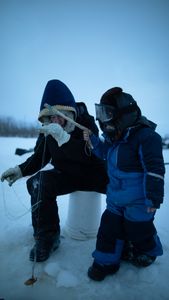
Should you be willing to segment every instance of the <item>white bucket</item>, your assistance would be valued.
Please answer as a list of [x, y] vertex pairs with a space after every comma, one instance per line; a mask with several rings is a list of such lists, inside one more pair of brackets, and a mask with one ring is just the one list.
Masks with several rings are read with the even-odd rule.
[[71, 193], [69, 197], [69, 203], [68, 210], [67, 219], [65, 223], [64, 231], [69, 237], [80, 240], [85, 240], [89, 238], [93, 238], [96, 237], [98, 230], [100, 222], [101, 216], [101, 194], [100, 194], [96, 192], [89, 192], [77, 191], [72, 193]]

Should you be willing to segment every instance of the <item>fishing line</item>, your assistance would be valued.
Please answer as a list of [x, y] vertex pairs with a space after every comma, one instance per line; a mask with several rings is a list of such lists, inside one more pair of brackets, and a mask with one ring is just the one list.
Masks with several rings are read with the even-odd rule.
[[91, 146], [90, 148], [89, 145], [87, 141], [85, 143], [85, 147], [84, 150], [85, 148], [85, 153], [87, 156], [91, 156], [92, 152]]
[[[37, 232], [39, 227], [40, 213], [40, 205], [39, 205], [42, 200], [40, 200], [41, 193], [42, 189], [42, 179], [43, 173], [44, 172], [40, 171], [39, 184], [38, 190], [37, 201], [35, 204], [30, 207], [30, 209], [27, 209], [27, 207], [21, 202], [22, 204], [26, 209], [26, 212], [17, 217], [10, 214], [6, 204], [5, 197], [5, 193], [2, 185], [2, 192], [4, 208], [6, 215], [6, 216], [12, 220], [16, 220], [19, 219], [30, 212], [30, 211], [33, 212], [38, 209], [37, 229]], [[24, 284], [27, 285], [33, 285], [37, 280], [37, 279], [34, 275], [35, 271], [36, 259], [36, 246], [35, 244], [34, 253], [34, 260], [32, 266], [32, 276], [30, 279], [26, 280]], [[42, 161], [40, 170], [44, 167], [45, 160], [46, 144], [46, 136], [44, 136], [44, 144], [42, 157]], [[23, 170], [25, 170], [30, 163], [31, 163], [33, 159], [33, 155], [32, 155], [25, 166]], [[36, 147], [34, 155], [37, 152], [43, 141], [43, 139], [42, 139], [37, 147]], [[20, 198], [14, 189], [12, 188], [16, 198], [20, 201]]]
[[[44, 136], [44, 144], [42, 156], [42, 164], [40, 169], [39, 168], [40, 174], [39, 178], [38, 187], [37, 202], [29, 209], [25, 208], [28, 210], [25, 213], [20, 216], [14, 218], [17, 219], [23, 217], [23, 216], [31, 211], [32, 212], [34, 212], [36, 210], [38, 210], [37, 215], [37, 232], [39, 232], [40, 211], [40, 206], [39, 204], [43, 201], [39, 198], [41, 198], [42, 186], [43, 171], [41, 171], [41, 170], [44, 166], [45, 162], [46, 142], [46, 136]], [[33, 285], [37, 280], [38, 279], [34, 276], [36, 263], [37, 257], [36, 244], [35, 242], [34, 251], [34, 260], [32, 266], [32, 277], [29, 279], [25, 281], [25, 285]], [[91, 152], [92, 146], [90, 140], [85, 142], [85, 151], [86, 155], [91, 156]], [[34, 156], [32, 154], [32, 157], [28, 158], [27, 164], [25, 166], [23, 170], [25, 170], [32, 161]], [[43, 138], [37, 147], [35, 147], [35, 151], [34, 155], [35, 155], [41, 145], [42, 141], [43, 142]], [[17, 199], [20, 199], [14, 189], [13, 190]], [[82, 130], [86, 129], [89, 130], [87, 128], [83, 127]], [[4, 208], [5, 207], [7, 213], [7, 209], [5, 204]], [[75, 124], [79, 126], [80, 128], [79, 124]]]
[[19, 203], [21, 203], [22, 206], [27, 210], [29, 210], [27, 206], [26, 208], [26, 206], [21, 199], [21, 198], [17, 193], [13, 186], [10, 187], [12, 188], [14, 195], [15, 193], [16, 199], [17, 199]]
[[[9, 212], [9, 208], [7, 207], [6, 200], [5, 192], [2, 184], [2, 192], [3, 202], [5, 213], [8, 218], [8, 219], [13, 220], [17, 220], [21, 218], [27, 214], [31, 212], [34, 212], [38, 207], [38, 205], [40, 201], [35, 203], [35, 204], [30, 207], [31, 208], [26, 207], [21, 199], [21, 198], [17, 193], [13, 186], [13, 185], [10, 187], [15, 195], [15, 197], [18, 201], [26, 210], [24, 213], [18, 216], [15, 215], [15, 216]], [[32, 162], [33, 158], [34, 157], [30, 157], [29, 160], [23, 169], [24, 170], [26, 169], [28, 165]], [[39, 144], [35, 150], [35, 155], [37, 151], [38, 151], [43, 141], [42, 139]], [[45, 161], [42, 161], [42, 166], [44, 162]], [[46, 138], [45, 139], [46, 141]]]
[[2, 196], [3, 204], [6, 217], [10, 220], [15, 221], [16, 221], [28, 214], [28, 213], [33, 212], [37, 209], [37, 206], [40, 201], [33, 205], [32, 207], [28, 208], [24, 205], [24, 204], [19, 198], [16, 192], [12, 187], [12, 189], [15, 195], [17, 200], [19, 200], [19, 203], [23, 205], [22, 206], [27, 210], [25, 212], [17, 216], [13, 214], [9, 211], [9, 207], [8, 209], [6, 202], [7, 203], [6, 199], [7, 197], [6, 198], [4, 187], [2, 183], [1, 182]]
[[[42, 190], [42, 185], [43, 171], [40, 171], [39, 182], [37, 198], [37, 201], [35, 205], [37, 206], [36, 209], [38, 209], [37, 224], [37, 232], [39, 232], [39, 228], [40, 212], [40, 206], [39, 204], [43, 201], [40, 199]], [[32, 264], [32, 277], [27, 280], [24, 284], [27, 285], [32, 285], [37, 281], [37, 277], [35, 277], [35, 270], [37, 258], [36, 244], [35, 242], [34, 251], [34, 260]], [[44, 141], [44, 147], [42, 157], [42, 162], [41, 169], [43, 168], [45, 160], [46, 144], [46, 136], [44, 136], [45, 140]]]

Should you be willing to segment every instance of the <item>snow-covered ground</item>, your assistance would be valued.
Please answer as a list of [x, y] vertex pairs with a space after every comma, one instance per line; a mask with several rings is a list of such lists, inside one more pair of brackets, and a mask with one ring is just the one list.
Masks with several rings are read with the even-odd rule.
[[[164, 248], [164, 255], [156, 260], [154, 264], [147, 268], [139, 269], [128, 263], [122, 262], [120, 270], [116, 275], [107, 277], [103, 282], [93, 282], [87, 276], [87, 270], [92, 262], [91, 254], [95, 246], [95, 239], [89, 239], [85, 241], [78, 241], [62, 235], [60, 247], [45, 263], [36, 263], [34, 273], [37, 278], [37, 282], [32, 286], [27, 286], [23, 283], [32, 275], [32, 264], [28, 258], [30, 249], [33, 244], [30, 209], [30, 199], [26, 189], [25, 178], [19, 180], [10, 188], [6, 182], [0, 184], [0, 273], [0, 299], [11, 300], [92, 300], [110, 299], [121, 300], [169, 300], [169, 286], [168, 282], [169, 274], [169, 171], [169, 164], [166, 167], [165, 192], [165, 200], [160, 210], [157, 211], [155, 223]], [[12, 167], [24, 161], [31, 154], [26, 154], [20, 157], [15, 154], [15, 149], [19, 147], [28, 149], [33, 147], [35, 143], [35, 139], [12, 138], [0, 138], [0, 173], [10, 167]], [[63, 228], [67, 217], [68, 208], [69, 194], [58, 198], [59, 211], [61, 222], [61, 228]], [[169, 162], [169, 150], [164, 150], [164, 157], [166, 162]], [[104, 209], [105, 203], [105, 196], [102, 196], [102, 209]]]

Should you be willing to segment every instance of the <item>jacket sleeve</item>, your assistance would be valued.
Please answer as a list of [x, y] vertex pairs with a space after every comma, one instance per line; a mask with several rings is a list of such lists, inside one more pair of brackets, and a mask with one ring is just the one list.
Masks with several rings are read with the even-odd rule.
[[44, 135], [40, 134], [38, 138], [34, 149], [34, 153], [23, 163], [19, 165], [20, 168], [23, 176], [26, 176], [31, 175], [35, 173], [45, 166], [50, 160], [50, 158], [51, 158], [46, 144]]
[[[84, 140], [83, 135], [83, 131], [80, 129], [76, 127], [74, 131], [75, 132], [72, 132], [70, 140], [61, 147], [63, 152], [64, 152], [66, 158], [71, 160], [85, 164], [92, 163], [90, 162], [94, 160], [92, 159], [98, 159], [94, 153], [91, 153], [91, 151], [88, 147], [86, 142]], [[94, 117], [91, 116], [86, 114], [87, 115], [83, 115], [83, 117], [77, 119], [77, 122], [91, 130], [95, 135], [97, 137], [99, 131], [96, 124], [95, 123]]]
[[106, 160], [107, 158], [107, 154], [110, 147], [110, 146], [106, 141], [102, 141], [99, 137], [93, 134], [92, 133], [91, 137], [90, 137], [93, 148], [92, 152], [98, 157], [101, 159]]
[[140, 154], [142, 165], [144, 169], [145, 173], [145, 190], [146, 198], [152, 202], [152, 206], [156, 208], [159, 208], [161, 203], [163, 202], [164, 192], [164, 178], [165, 170], [163, 157], [162, 150], [162, 141], [160, 135], [153, 131], [141, 142], [140, 150]]
[[100, 159], [102, 160], [106, 160], [107, 158], [107, 152], [110, 145], [108, 145], [108, 143], [104, 141], [104, 143], [99, 137], [99, 131], [97, 125], [96, 125], [94, 117], [88, 114], [84, 114], [86, 115], [83, 115], [83, 119], [81, 120], [81, 124], [82, 124], [92, 131], [92, 133], [91, 137], [90, 137], [93, 148], [92, 153]]

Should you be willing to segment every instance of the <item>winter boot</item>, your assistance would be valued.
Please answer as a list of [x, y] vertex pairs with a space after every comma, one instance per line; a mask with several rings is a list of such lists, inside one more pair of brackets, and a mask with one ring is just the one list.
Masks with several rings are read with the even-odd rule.
[[60, 234], [56, 234], [56, 235], [47, 238], [41, 239], [43, 238], [36, 239], [36, 242], [32, 249], [31, 249], [29, 257], [30, 261], [42, 262], [47, 260], [52, 252], [56, 250], [59, 246], [60, 242]]
[[133, 254], [134, 256], [133, 251], [133, 246], [132, 242], [128, 241], [125, 241], [121, 256], [121, 258], [122, 260], [131, 262], [133, 259]]
[[120, 266], [119, 264], [106, 265], [102, 265], [98, 264], [95, 262], [94, 261], [92, 265], [88, 270], [88, 275], [91, 279], [96, 281], [100, 281], [104, 280], [104, 278], [108, 275], [112, 275], [118, 271]]
[[136, 256], [135, 254], [131, 262], [132, 264], [138, 267], [146, 267], [150, 265], [155, 261], [156, 257], [157, 256], [152, 256], [145, 254], [137, 254]]
[[130, 262], [134, 265], [140, 267], [145, 267], [150, 265], [155, 261], [156, 257], [154, 256], [146, 255], [148, 254], [139, 253], [137, 249], [135, 249], [131, 241], [126, 241], [124, 245], [124, 246], [121, 257], [122, 260]]

